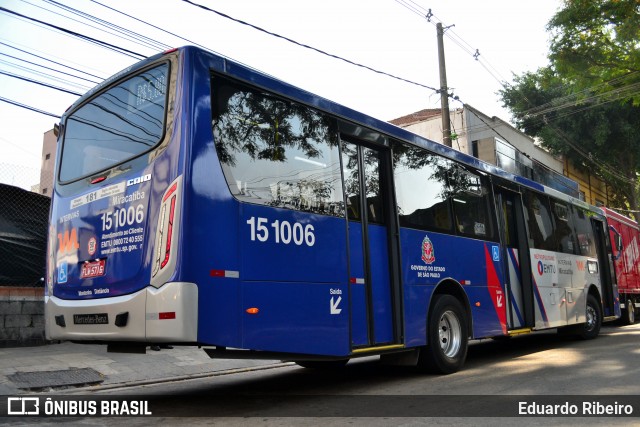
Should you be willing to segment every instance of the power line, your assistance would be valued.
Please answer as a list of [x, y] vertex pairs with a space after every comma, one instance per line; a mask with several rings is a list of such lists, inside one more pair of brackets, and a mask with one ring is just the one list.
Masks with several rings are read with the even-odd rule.
[[14, 74], [10, 73], [0, 70], [0, 74], [32, 83], [36, 84], [53, 89], [63, 92], [78, 96], [81, 96], [82, 94], [68, 90], [67, 89], [52, 85], [39, 81]]
[[81, 70], [76, 68], [71, 67], [65, 64], [58, 62], [52, 60], [25, 50], [19, 48], [6, 43], [0, 41], [0, 44], [19, 51], [26, 54], [30, 55], [48, 62], [68, 68], [72, 70], [77, 71], [86, 75], [100, 79], [101, 81], [105, 79], [104, 78]]
[[[65, 5], [53, 0], [42, 0], [54, 6], [87, 20], [95, 23], [105, 28], [116, 31], [114, 32], [108, 31], [64, 15], [59, 14], [59, 15], [72, 20], [123, 39], [154, 50], [159, 51], [168, 49], [170, 46], [136, 32], [117, 25], [113, 23], [77, 9], [67, 5]], [[58, 14], [52, 11], [50, 12]]]
[[136, 17], [123, 12], [94, 0], [89, 0], [105, 8], [113, 11], [117, 13], [139, 22], [156, 29], [173, 36], [204, 49], [211, 50], [204, 46], [193, 41], [178, 35], [158, 26], [154, 25]]
[[[70, 86], [87, 91], [90, 87], [68, 80], [61, 78], [61, 77], [50, 74], [31, 68], [0, 59], [0, 64], [6, 65], [10, 67], [15, 68], [40, 77], [51, 80], [55, 82], [62, 83], [68, 86]], [[15, 74], [22, 77], [26, 77], [27, 76]], [[7, 70], [3, 70], [7, 72]]]
[[52, 71], [86, 81], [92, 83], [97, 84], [100, 82], [81, 77], [73, 74], [62, 71], [33, 62], [17, 57], [0, 52], [0, 56], [5, 56], [16, 60], [24, 62], [28, 64], [33, 65]]
[[11, 100], [0, 96], [0, 101], [29, 110], [42, 114], [53, 117], [59, 119], [61, 118], [61, 116], [42, 110], [38, 109], [34, 107]]
[[222, 53], [216, 51], [194, 41], [179, 35], [163, 28], [157, 26], [146, 21], [106, 5], [95, 0], [89, 0], [94, 3], [119, 14], [148, 26], [177, 38], [188, 43], [199, 47], [207, 51], [234, 61], [239, 64], [243, 65], [249, 68], [253, 68], [253, 67], [229, 56]]
[[[537, 113], [534, 115], [543, 115], [542, 120], [573, 149], [579, 155], [605, 172], [616, 178], [625, 182], [633, 182], [619, 173], [607, 163], [600, 160], [596, 160], [592, 154], [585, 152], [558, 129], [547, 121], [544, 112], [557, 111], [564, 108], [568, 108], [575, 105], [575, 101], [559, 106], [555, 106]], [[618, 92], [618, 96], [603, 102], [582, 109], [578, 111], [569, 112], [565, 115], [575, 114], [590, 108], [594, 108], [607, 102], [612, 102], [630, 95], [623, 90], [631, 90], [635, 91], [637, 85], [630, 85], [625, 88], [618, 88], [604, 94], [594, 95], [586, 100], [594, 100], [600, 97], [613, 94]], [[395, 0], [400, 4], [426, 19], [431, 23], [435, 25], [431, 20], [435, 18], [439, 20], [431, 11], [424, 8], [412, 0]], [[451, 40], [466, 52], [473, 55], [474, 57], [485, 69], [503, 88], [508, 89], [504, 79], [500, 79], [479, 60], [479, 53], [478, 49], [474, 54], [468, 49], [448, 35]], [[499, 135], [495, 129], [481, 119], [486, 125]], [[470, 47], [461, 37], [454, 33], [463, 43]], [[576, 97], [574, 96], [564, 98], [569, 99]], [[477, 128], [481, 129], [482, 125]], [[638, 92], [631, 92], [633, 94]]]
[[296, 45], [316, 52], [329, 57], [340, 60], [349, 64], [401, 81], [437, 92], [437, 88], [426, 85], [410, 80], [355, 62], [345, 58], [297, 41], [285, 36], [272, 32], [260, 27], [242, 20], [232, 17], [226, 14], [210, 8], [206, 6], [198, 4], [190, 0], [181, 0], [190, 5], [218, 15], [224, 18], [249, 27], [277, 38], [287, 41]]
[[146, 55], [100, 40], [89, 36], [85, 35], [39, 20], [2, 7], [0, 7], [0, 11], [46, 26], [57, 30], [61, 32], [93, 43], [102, 46], [131, 57], [135, 59], [141, 59], [146, 58]]

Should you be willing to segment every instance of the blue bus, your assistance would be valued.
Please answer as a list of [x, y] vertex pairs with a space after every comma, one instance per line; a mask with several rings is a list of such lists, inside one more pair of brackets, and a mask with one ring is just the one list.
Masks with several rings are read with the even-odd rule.
[[58, 127], [58, 151], [49, 231], [46, 288], [46, 334], [49, 339], [108, 344], [110, 351], [144, 351], [149, 344], [202, 345], [211, 357], [288, 359], [306, 367], [341, 366], [354, 357], [376, 355], [438, 373], [452, 373], [464, 366], [469, 340], [514, 335], [556, 327], [589, 339], [597, 336], [602, 322], [621, 315], [605, 217], [600, 209], [315, 95], [201, 49], [185, 47], [153, 56], [116, 74], [88, 92], [66, 111]]

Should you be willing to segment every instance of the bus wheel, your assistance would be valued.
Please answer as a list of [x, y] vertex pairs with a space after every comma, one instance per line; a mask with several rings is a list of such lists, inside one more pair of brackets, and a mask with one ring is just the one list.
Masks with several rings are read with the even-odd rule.
[[634, 305], [632, 301], [628, 300], [626, 305], [625, 314], [623, 318], [626, 325], [631, 325], [635, 323], [635, 309]]
[[336, 370], [345, 367], [349, 360], [350, 359], [342, 359], [338, 360], [314, 361], [293, 361], [298, 365], [305, 368], [319, 370]]
[[436, 295], [432, 311], [429, 317], [427, 346], [421, 348], [417, 364], [418, 368], [424, 371], [441, 374], [448, 374], [456, 372], [462, 367], [466, 359], [468, 343], [468, 324], [465, 311], [461, 303], [451, 295]]
[[598, 336], [602, 323], [602, 312], [599, 303], [595, 296], [589, 294], [587, 298], [586, 311], [586, 323], [581, 328], [578, 334], [581, 339], [592, 339]]

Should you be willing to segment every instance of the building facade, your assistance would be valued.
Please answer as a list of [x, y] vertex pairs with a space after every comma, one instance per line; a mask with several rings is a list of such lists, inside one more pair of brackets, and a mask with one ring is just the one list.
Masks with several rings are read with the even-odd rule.
[[55, 162], [57, 143], [57, 139], [52, 129], [44, 133], [43, 141], [39, 188], [38, 193], [51, 197], [53, 187], [53, 183]]
[[[451, 111], [451, 131], [453, 148], [514, 173], [529, 178], [594, 205], [607, 205], [610, 198], [609, 190], [604, 182], [592, 175], [581, 171], [567, 159], [553, 155], [539, 146], [534, 139], [520, 131], [508, 123], [496, 117], [491, 117], [468, 105]], [[390, 121], [389, 122], [434, 141], [442, 143], [441, 109], [426, 109]]]

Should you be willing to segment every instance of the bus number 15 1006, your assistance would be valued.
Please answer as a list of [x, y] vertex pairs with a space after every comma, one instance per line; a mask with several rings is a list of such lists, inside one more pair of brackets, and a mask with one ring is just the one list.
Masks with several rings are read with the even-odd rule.
[[[289, 244], [292, 242], [299, 246], [305, 244], [310, 247], [315, 244], [314, 226], [310, 224], [304, 225], [297, 222], [291, 223], [287, 221], [274, 220], [271, 224], [267, 218], [259, 217], [251, 217], [246, 222], [250, 227], [250, 235], [251, 241], [257, 240], [261, 242], [267, 242], [272, 234], [275, 243]], [[270, 228], [272, 229], [273, 233], [270, 233]]]

